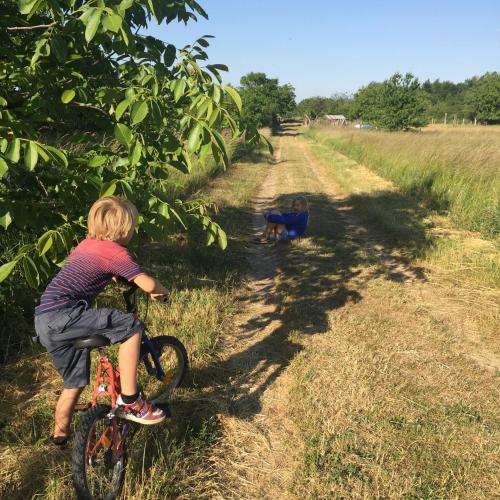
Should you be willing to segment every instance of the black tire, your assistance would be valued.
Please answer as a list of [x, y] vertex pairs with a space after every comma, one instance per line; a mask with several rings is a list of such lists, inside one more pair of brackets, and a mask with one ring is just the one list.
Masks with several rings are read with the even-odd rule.
[[104, 432], [100, 431], [114, 424], [121, 430], [125, 422], [115, 417], [110, 419], [108, 415], [111, 408], [105, 405], [97, 405], [80, 414], [79, 422], [74, 437], [72, 459], [73, 481], [78, 499], [89, 500], [113, 500], [119, 495], [123, 482], [125, 470], [126, 456], [125, 443], [122, 444], [123, 452], [114, 460], [110, 449], [105, 450], [101, 445], [97, 453], [87, 456], [87, 444], [95, 443]]
[[143, 361], [146, 357], [153, 368], [154, 366], [151, 354], [143, 352], [141, 355], [141, 361], [138, 372], [138, 383], [146, 399], [158, 403], [166, 402], [170, 397], [173, 390], [181, 386], [187, 373], [189, 364], [188, 357], [185, 347], [177, 338], [170, 336], [159, 336], [150, 338], [154, 344], [158, 352], [160, 361], [162, 368], [166, 375], [166, 380], [158, 380], [155, 374], [148, 374]]

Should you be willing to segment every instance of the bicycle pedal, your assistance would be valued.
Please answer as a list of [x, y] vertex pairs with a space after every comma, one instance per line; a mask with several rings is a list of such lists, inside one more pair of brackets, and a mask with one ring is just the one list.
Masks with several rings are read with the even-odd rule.
[[157, 408], [162, 410], [165, 414], [167, 418], [170, 418], [172, 416], [169, 404], [167, 403], [156, 403], [155, 405]]

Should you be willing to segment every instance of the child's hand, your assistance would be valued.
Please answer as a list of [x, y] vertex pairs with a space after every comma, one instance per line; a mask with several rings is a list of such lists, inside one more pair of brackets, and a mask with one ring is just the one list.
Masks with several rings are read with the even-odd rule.
[[164, 303], [168, 302], [169, 298], [169, 294], [167, 293], [160, 293], [162, 294], [155, 293], [151, 293], [150, 296], [153, 301], [158, 301]]

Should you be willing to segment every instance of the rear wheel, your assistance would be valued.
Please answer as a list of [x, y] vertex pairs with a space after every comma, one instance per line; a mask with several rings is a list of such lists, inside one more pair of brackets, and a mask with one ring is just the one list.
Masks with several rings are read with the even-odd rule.
[[74, 437], [72, 461], [73, 475], [73, 481], [78, 499], [93, 500], [93, 499], [110, 500], [115, 499], [120, 492], [124, 478], [126, 457], [125, 450], [125, 438], [128, 427], [127, 423], [116, 417], [109, 417], [110, 407], [103, 405], [97, 405], [80, 414], [80, 420]]
[[[143, 363], [139, 364], [138, 377], [138, 382], [146, 398], [149, 400], [157, 403], [166, 402], [169, 398], [173, 390], [181, 385], [188, 370], [188, 358], [186, 350], [184, 346], [177, 338], [169, 336], [158, 336], [150, 339], [156, 349], [164, 376], [161, 380], [157, 376], [152, 354], [148, 351], [143, 351], [141, 355]], [[148, 373], [148, 366], [152, 369], [152, 373]]]

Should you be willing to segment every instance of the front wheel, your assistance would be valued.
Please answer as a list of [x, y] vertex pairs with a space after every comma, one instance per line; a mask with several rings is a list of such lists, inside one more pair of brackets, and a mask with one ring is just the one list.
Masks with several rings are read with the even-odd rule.
[[157, 336], [149, 339], [153, 344], [164, 376], [160, 377], [154, 363], [153, 354], [148, 350], [143, 348], [141, 355], [143, 363], [140, 364], [138, 372], [138, 382], [146, 398], [151, 401], [158, 403], [164, 402], [168, 400], [173, 390], [181, 385], [188, 371], [188, 356], [185, 347], [177, 338], [170, 336]]
[[128, 428], [128, 423], [110, 414], [111, 407], [104, 405], [96, 405], [81, 413], [78, 426], [74, 438], [72, 459], [73, 481], [78, 499], [91, 500], [91, 499], [112, 500], [119, 495], [124, 478], [126, 457], [125, 448], [125, 439]]

